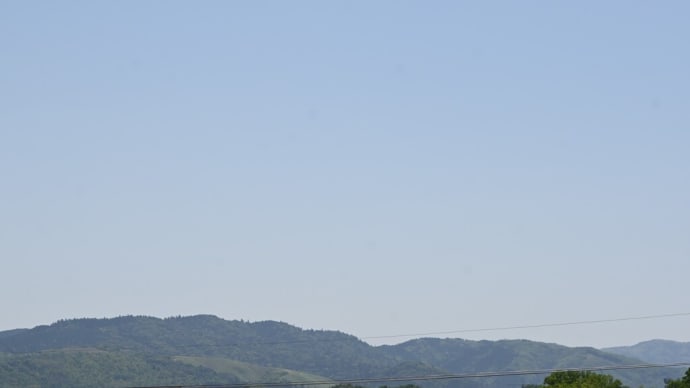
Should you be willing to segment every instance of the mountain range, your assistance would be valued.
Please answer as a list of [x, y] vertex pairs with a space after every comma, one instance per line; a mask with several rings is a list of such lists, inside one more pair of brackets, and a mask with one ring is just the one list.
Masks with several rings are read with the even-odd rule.
[[[690, 354], [687, 344], [653, 341], [634, 346], [599, 350], [589, 347], [571, 347], [524, 340], [474, 341], [459, 339], [420, 338], [395, 345], [372, 346], [351, 335], [336, 331], [304, 330], [286, 323], [273, 321], [251, 322], [222, 319], [209, 314], [161, 319], [144, 316], [128, 316], [106, 319], [70, 319], [29, 329], [19, 329], [0, 332], [0, 387], [118, 387], [199, 384], [217, 384], [269, 382], [308, 382], [387, 377], [405, 378], [419, 376], [497, 371], [538, 370], [639, 364], [645, 362], [675, 362]], [[416, 384], [432, 388], [459, 387], [473, 388], [540, 383], [545, 375], [516, 376], [435, 381]], [[664, 378], [678, 378], [685, 369], [651, 369], [610, 371], [628, 386], [662, 387]]]
[[602, 349], [607, 352], [635, 358], [652, 363], [663, 363], [690, 362], [690, 342], [680, 342], [658, 339], [641, 342], [632, 346], [611, 347]]

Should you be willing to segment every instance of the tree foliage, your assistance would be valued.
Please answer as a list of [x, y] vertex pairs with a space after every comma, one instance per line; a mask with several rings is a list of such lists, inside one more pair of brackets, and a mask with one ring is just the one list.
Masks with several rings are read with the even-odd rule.
[[690, 388], [690, 367], [686, 372], [684, 376], [679, 379], [673, 380], [667, 380], [666, 383], [665, 387], [668, 388]]
[[[332, 387], [330, 388], [366, 388], [364, 387], [359, 385], [345, 384], [339, 384]], [[396, 388], [422, 388], [417, 385], [411, 384], [404, 384], [406, 385], [401, 385]], [[390, 387], [386, 385], [385, 385], [378, 387], [381, 388], [393, 388], [395, 387]]]
[[524, 387], [543, 388], [626, 388], [620, 380], [616, 379], [609, 375], [605, 375], [587, 371], [565, 371], [561, 372], [554, 372], [545, 378], [543, 385], [536, 385], [526, 386]]

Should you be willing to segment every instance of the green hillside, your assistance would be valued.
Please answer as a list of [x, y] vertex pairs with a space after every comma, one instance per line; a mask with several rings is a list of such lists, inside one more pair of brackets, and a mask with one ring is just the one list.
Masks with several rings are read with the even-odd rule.
[[110, 319], [80, 319], [60, 321], [49, 326], [41, 326], [0, 339], [0, 352], [21, 353], [69, 347], [86, 347], [114, 351], [143, 352], [168, 356], [217, 356], [264, 366], [298, 370], [333, 378], [365, 377], [375, 375], [381, 369], [393, 366], [395, 362], [379, 350], [350, 335], [333, 331], [303, 330], [285, 323], [271, 321], [257, 322], [229, 321], [207, 315], [163, 319], [148, 317], [121, 317]]
[[214, 384], [240, 381], [229, 375], [221, 375], [207, 368], [183, 364], [166, 357], [152, 357], [139, 354], [110, 352], [88, 349], [70, 349], [66, 350], [53, 350], [26, 354], [0, 355], [0, 387], [120, 387], [136, 385], [191, 384]]
[[[152, 385], [164, 383], [273, 382], [331, 380], [362, 378], [400, 377], [493, 371], [534, 370], [631, 364], [639, 364], [639, 360], [590, 348], [569, 348], [564, 346], [521, 340], [489, 341], [471, 341], [459, 339], [419, 339], [392, 346], [371, 346], [353, 336], [336, 331], [304, 330], [285, 323], [271, 321], [259, 322], [229, 321], [208, 315], [162, 319], [149, 317], [121, 317], [109, 319], [83, 319], [65, 320], [46, 326], [0, 333], [0, 387], [45, 386], [107, 386]], [[542, 382], [544, 375], [519, 377], [449, 380], [423, 383], [425, 388], [511, 386]], [[610, 372], [629, 386], [663, 387], [663, 378], [676, 378], [682, 376], [682, 370], [647, 369]]]

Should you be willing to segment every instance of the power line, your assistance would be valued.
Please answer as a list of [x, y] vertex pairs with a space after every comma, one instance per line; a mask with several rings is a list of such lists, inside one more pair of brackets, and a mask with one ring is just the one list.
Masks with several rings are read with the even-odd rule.
[[396, 377], [363, 378], [359, 379], [333, 380], [290, 382], [280, 382], [216, 384], [139, 386], [128, 388], [248, 388], [271, 387], [297, 387], [325, 385], [350, 384], [385, 383], [420, 381], [428, 381], [451, 380], [474, 378], [484, 378], [550, 374], [556, 372], [595, 372], [604, 371], [661, 368], [681, 367], [690, 366], [690, 362], [677, 362], [679, 363], [649, 364], [617, 365], [582, 368], [567, 368], [532, 370], [496, 371], [479, 372], [458, 374], [449, 374]]
[[389, 338], [412, 337], [435, 335], [457, 334], [464, 333], [480, 332], [499, 331], [522, 329], [540, 328], [592, 324], [606, 323], [626, 321], [655, 319], [675, 317], [686, 316], [690, 316], [690, 312], [684, 312], [680, 313], [662, 314], [605, 319], [577, 321], [549, 323], [525, 325], [486, 328], [464, 329], [419, 333], [399, 334], [361, 337], [361, 339], [384, 339]]

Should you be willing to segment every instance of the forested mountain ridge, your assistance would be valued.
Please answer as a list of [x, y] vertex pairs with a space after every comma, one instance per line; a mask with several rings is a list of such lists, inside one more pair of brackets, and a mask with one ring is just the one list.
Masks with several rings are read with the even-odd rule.
[[[573, 348], [524, 340], [478, 341], [427, 338], [408, 341], [402, 344], [375, 347], [340, 331], [304, 330], [286, 323], [271, 321], [257, 322], [229, 321], [209, 315], [160, 319], [161, 318], [131, 316], [106, 319], [82, 319], [62, 320], [51, 325], [0, 333], [0, 372], [10, 370], [15, 381], [33, 381], [16, 370], [28, 372], [41, 365], [59, 376], [60, 361], [73, 372], [66, 377], [74, 387], [82, 383], [89, 371], [79, 369], [82, 364], [95, 363], [95, 371], [108, 358], [118, 365], [125, 365], [131, 360], [134, 369], [147, 376], [149, 382], [167, 382], [171, 379], [200, 383], [257, 380], [261, 381], [321, 378], [335, 380], [380, 377], [406, 377], [435, 374], [483, 372], [490, 371], [529, 370], [633, 364], [641, 361], [590, 348]], [[630, 386], [662, 387], [664, 378], [678, 378], [682, 370], [652, 370], [611, 372]], [[540, 383], [544, 375], [495, 379], [456, 380], [424, 384], [425, 387], [484, 387], [509, 384]], [[134, 377], [125, 374], [109, 377], [110, 385], [100, 382], [97, 386], [123, 386]], [[0, 386], [22, 386], [3, 384], [6, 374], [0, 373]], [[80, 363], [74, 362], [74, 357], [79, 357]], [[171, 369], [184, 364], [185, 368]]]
[[284, 323], [272, 321], [255, 322], [229, 321], [208, 315], [161, 319], [150, 317], [135, 317], [131, 316], [108, 319], [77, 319], [60, 321], [48, 326], [41, 326], [0, 339], [0, 352], [13, 353], [22, 353], [74, 347], [136, 352], [159, 355], [219, 356], [264, 366], [300, 370], [333, 378], [343, 378], [369, 376], [382, 369], [393, 366], [396, 362], [380, 351], [353, 336], [334, 331], [304, 330]]
[[690, 362], [690, 342], [680, 342], [667, 340], [655, 339], [646, 341], [630, 346], [626, 346], [605, 348], [601, 350], [611, 353], [637, 358], [647, 362], [656, 363]]

